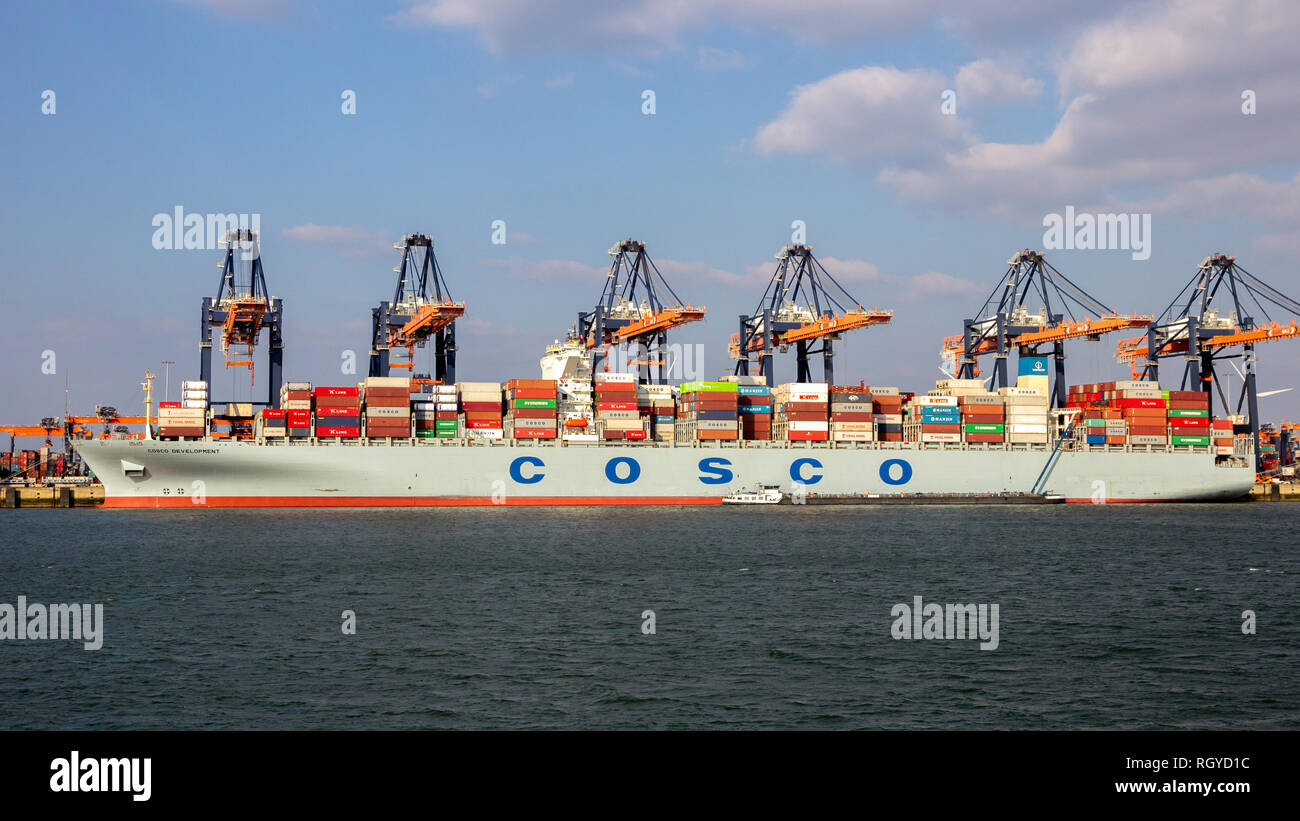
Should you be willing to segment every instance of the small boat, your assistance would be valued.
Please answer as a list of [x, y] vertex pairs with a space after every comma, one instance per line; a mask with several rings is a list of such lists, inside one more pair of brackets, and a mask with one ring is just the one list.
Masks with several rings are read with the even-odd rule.
[[780, 504], [784, 496], [777, 485], [771, 486], [762, 486], [758, 489], [737, 491], [722, 498], [722, 504], [742, 504], [746, 505], [761, 504]]

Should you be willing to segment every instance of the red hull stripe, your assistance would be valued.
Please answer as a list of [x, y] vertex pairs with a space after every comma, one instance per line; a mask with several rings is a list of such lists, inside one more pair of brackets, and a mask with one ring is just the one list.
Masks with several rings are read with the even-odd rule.
[[1095, 502], [1090, 498], [1067, 498], [1066, 502], [1072, 504], [1153, 504], [1178, 503], [1215, 502], [1235, 497], [1221, 497], [1213, 499], [1154, 498], [1146, 499], [1134, 498], [1108, 499], [1104, 502]]
[[107, 497], [102, 506], [106, 508], [226, 508], [397, 507], [544, 506], [599, 506], [622, 505], [644, 506], [699, 505], [721, 505], [721, 497], [588, 496], [557, 496], [545, 497], [509, 496], [496, 503], [491, 497], [380, 497], [208, 496], [203, 504], [194, 504], [194, 497], [180, 496], [143, 496], [139, 497]]

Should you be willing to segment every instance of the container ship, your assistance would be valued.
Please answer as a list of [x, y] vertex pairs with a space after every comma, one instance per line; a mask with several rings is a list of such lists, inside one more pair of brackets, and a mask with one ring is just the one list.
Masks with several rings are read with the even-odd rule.
[[208, 406], [205, 382], [185, 382], [182, 402], [163, 402], [152, 438], [81, 440], [74, 445], [103, 485], [107, 508], [276, 507], [419, 507], [497, 505], [711, 505], [754, 486], [778, 487], [797, 504], [802, 496], [1006, 496], [1049, 495], [1080, 503], [1221, 501], [1247, 496], [1256, 478], [1249, 437], [1234, 435], [1232, 422], [1212, 419], [1200, 392], [1162, 391], [1156, 383], [1137, 381], [1072, 386], [1063, 409], [1050, 409], [1046, 390], [1033, 386], [986, 390], [981, 379], [944, 379], [923, 396], [894, 388], [802, 382], [768, 386], [760, 375], [668, 385], [639, 384], [635, 373], [594, 373], [581, 340], [551, 345], [542, 361], [542, 378], [440, 385], [399, 377], [372, 377], [345, 387], [286, 383], [279, 407], [257, 411], [229, 405], [223, 415]]

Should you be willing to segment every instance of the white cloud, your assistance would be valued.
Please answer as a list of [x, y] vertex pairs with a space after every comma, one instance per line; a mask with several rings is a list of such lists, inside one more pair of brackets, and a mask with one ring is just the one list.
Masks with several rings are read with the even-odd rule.
[[542, 281], [571, 280], [599, 283], [606, 273], [606, 269], [595, 267], [571, 260], [555, 259], [530, 260], [519, 257], [511, 257], [502, 259], [486, 259], [483, 264], [502, 270], [509, 276], [513, 278]]
[[969, 102], [998, 102], [1032, 99], [1042, 94], [1044, 84], [1041, 80], [1023, 75], [1014, 64], [987, 58], [983, 58], [964, 65], [956, 75], [957, 105], [961, 106]]
[[938, 0], [876, 0], [870, 3], [845, 3], [840, 0], [804, 0], [796, 5], [780, 0], [633, 0], [616, 4], [597, 0], [557, 0], [545, 4], [523, 0], [420, 0], [388, 18], [397, 25], [460, 28], [475, 31], [493, 53], [599, 51], [608, 53], [654, 55], [680, 48], [683, 35], [717, 26], [764, 29], [790, 35], [807, 43], [841, 42], [858, 38], [880, 39], [922, 24]]
[[812, 84], [798, 87], [785, 111], [757, 131], [753, 143], [762, 154], [785, 153], [823, 154], [844, 162], [889, 158], [898, 159], [929, 160], [970, 141], [963, 120], [941, 112], [942, 94], [948, 83], [940, 72], [922, 69], [910, 70], [873, 66], [838, 73]]
[[575, 78], [575, 72], [571, 71], [558, 74], [547, 80], [545, 84], [546, 88], [551, 89], [567, 88], [572, 86]]
[[[1040, 141], [994, 142], [976, 140], [968, 123], [953, 116], [935, 122], [928, 96], [943, 79], [937, 72], [870, 67], [834, 75], [795, 91], [795, 103], [758, 131], [755, 147], [762, 153], [799, 152], [876, 165], [880, 180], [908, 198], [985, 211], [1023, 222], [1068, 203], [1122, 197], [1127, 191], [1153, 191], [1158, 198], [1166, 186], [1244, 174], [1238, 182], [1276, 193], [1251, 171], [1300, 162], [1300, 88], [1293, 80], [1300, 72], [1300, 53], [1289, 44], [1300, 23], [1300, 5], [1272, 0], [1241, 0], [1232, 4], [1208, 0], [1172, 0], [1150, 3], [1085, 27], [1065, 46], [1053, 67], [1063, 110], [1051, 133]], [[965, 85], [970, 93], [1030, 93], [1033, 83], [979, 59], [966, 67]], [[1256, 94], [1257, 115], [1242, 114], [1242, 92], [1248, 88]], [[1231, 43], [1231, 59], [1224, 58], [1226, 43]]]

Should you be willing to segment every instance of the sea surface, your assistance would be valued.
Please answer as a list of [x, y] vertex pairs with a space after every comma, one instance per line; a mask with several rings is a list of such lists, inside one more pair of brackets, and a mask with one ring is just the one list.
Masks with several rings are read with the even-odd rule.
[[[0, 641], [0, 729], [421, 729], [430, 728], [1099, 729], [1300, 729], [1300, 564], [1296, 536], [1300, 503], [1165, 506], [437, 509], [412, 511], [156, 511], [56, 510], [0, 511], [0, 602], [103, 603], [104, 647], [88, 652], [76, 641]], [[978, 640], [895, 640], [891, 610], [919, 595], [927, 603], [998, 604], [999, 646], [981, 651]], [[355, 612], [355, 635], [342, 632], [344, 610]], [[1255, 612], [1255, 634], [1242, 634], [1245, 610]]]

